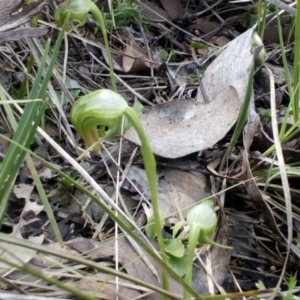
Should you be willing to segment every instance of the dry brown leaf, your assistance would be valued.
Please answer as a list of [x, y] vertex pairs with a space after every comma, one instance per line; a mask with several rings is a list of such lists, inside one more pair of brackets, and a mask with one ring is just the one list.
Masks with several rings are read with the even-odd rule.
[[[132, 73], [140, 73], [145, 72], [150, 70], [150, 67], [156, 68], [160, 65], [160, 60], [156, 59], [156, 61], [155, 61], [151, 58], [149, 59], [149, 53], [134, 43], [131, 43], [126, 45], [125, 51], [125, 55], [123, 57], [123, 68], [125, 72]], [[151, 60], [151, 62], [148, 61]]]
[[201, 19], [198, 20], [190, 26], [191, 29], [198, 30], [206, 34], [208, 34], [217, 31], [220, 27], [220, 25], [218, 23], [201, 18]]
[[13, 191], [15, 195], [18, 199], [24, 199], [29, 200], [31, 196], [32, 190], [33, 192], [34, 187], [33, 185], [23, 184], [25, 183], [21, 183], [14, 186]]
[[[37, 201], [30, 201], [30, 196], [33, 189], [31, 185], [20, 184], [14, 187], [14, 192], [17, 198], [25, 198], [25, 204], [18, 224], [14, 225], [11, 235], [18, 238], [23, 239], [21, 232], [22, 227], [31, 223], [38, 219], [36, 217], [42, 210], [44, 206], [37, 204]], [[37, 251], [28, 248], [10, 244], [4, 242], [0, 242], [0, 254], [1, 258], [17, 264], [17, 265], [21, 265], [30, 261], [35, 255]], [[41, 235], [37, 236], [31, 235], [27, 240], [33, 243], [42, 244], [45, 235]], [[4, 271], [11, 268], [9, 264], [1, 262], [0, 265], [0, 271]]]
[[[46, 0], [40, 0], [34, 1], [29, 4], [25, 4], [25, 1], [6, 0], [8, 1], [0, 1], [0, 9], [1, 13], [0, 22], [0, 42], [18, 39], [23, 38], [29, 36], [39, 36], [45, 34], [48, 30], [42, 29], [24, 28], [11, 30], [29, 21], [31, 17], [38, 13], [47, 2]], [[16, 13], [21, 7], [22, 7], [20, 12]]]
[[200, 173], [194, 172], [187, 172], [170, 168], [164, 168], [164, 170], [158, 174], [160, 178], [161, 178], [159, 182], [159, 211], [166, 217], [177, 218], [179, 222], [178, 214], [175, 212], [181, 211], [183, 216], [185, 216], [191, 207], [197, 202], [211, 195], [209, 186], [207, 186], [207, 176]]
[[151, 2], [147, 1], [146, 1], [143, 6], [143, 9], [142, 13], [146, 20], [147, 19], [148, 21], [157, 22], [164, 22], [165, 20], [169, 20], [169, 16], [168, 15], [163, 9], [156, 5]]
[[[253, 54], [251, 53], [252, 43], [253, 27], [240, 36], [231, 42], [228, 46], [213, 62], [207, 69], [203, 80], [203, 84], [207, 96], [210, 101], [208, 104], [202, 104], [188, 100], [184, 100], [178, 99], [171, 102], [162, 104], [155, 107], [146, 114], [141, 117], [141, 121], [152, 149], [155, 154], [165, 157], [172, 158], [182, 157], [188, 154], [208, 148], [224, 137], [237, 120], [242, 102], [244, 99], [248, 83], [248, 79], [253, 62]], [[124, 136], [134, 143], [141, 144], [134, 130], [130, 129]]]
[[137, 58], [125, 57], [124, 55], [123, 60], [123, 67], [124, 71], [130, 74], [139, 74], [147, 72], [149, 72], [150, 69], [145, 60], [143, 57], [135, 57]]
[[[246, 189], [247, 194], [255, 206], [260, 207], [264, 214], [266, 224], [275, 232], [283, 237], [283, 236], [276, 224], [271, 208], [268, 204], [264, 199], [262, 192], [260, 191], [254, 178], [251, 169], [248, 152], [254, 136], [259, 126], [260, 122], [259, 117], [255, 111], [254, 105], [250, 105], [250, 109], [247, 123], [245, 127], [243, 137], [243, 141], [245, 149], [243, 155], [242, 170], [244, 171], [243, 178], [245, 181], [244, 185]], [[254, 103], [254, 99], [252, 95], [252, 104]]]
[[[207, 177], [201, 173], [195, 172], [187, 172], [171, 168], [164, 168], [158, 175], [159, 211], [166, 217], [178, 218], [177, 213], [179, 209], [183, 214], [185, 216], [189, 208], [199, 201], [211, 195], [210, 192], [210, 188], [207, 184]], [[146, 198], [150, 199], [150, 194], [145, 170], [132, 165], [127, 174], [127, 178], [133, 183]], [[135, 193], [135, 190], [126, 180], [122, 187]], [[177, 159], [172, 162], [178, 167], [188, 162], [184, 161], [181, 161]], [[176, 196], [177, 201], [173, 200]]]
[[[141, 118], [141, 122], [153, 152], [158, 155], [169, 158], [175, 158], [180, 157], [208, 148], [220, 140], [230, 129], [236, 121], [240, 111], [241, 103], [235, 89], [230, 86], [222, 90], [211, 103], [204, 104], [185, 99], [177, 99], [173, 101], [156, 106]], [[125, 138], [135, 143], [141, 144], [135, 130], [131, 129], [125, 134]]]
[[[118, 241], [119, 264], [123, 266], [127, 274], [150, 284], [161, 287], [161, 284], [153, 274], [146, 265], [142, 259], [137, 259], [138, 254], [135, 250], [127, 240], [126, 238], [119, 238]], [[70, 247], [76, 250], [81, 253], [88, 251], [91, 256], [97, 258], [101, 259], [101, 261], [109, 261], [114, 263], [115, 244], [113, 238], [109, 241], [105, 241], [105, 243], [101, 243], [95, 240], [90, 240], [82, 238], [78, 238], [65, 243]], [[169, 277], [170, 290], [172, 293], [180, 295], [182, 294], [182, 288], [176, 281]], [[148, 256], [148, 258], [158, 272], [161, 275], [161, 267], [152, 258]], [[161, 299], [161, 296], [156, 293], [154, 293], [147, 296], [147, 298], [142, 298], [145, 299], [152, 300]], [[157, 244], [154, 241], [153, 244]]]
[[173, 18], [173, 20], [181, 17], [185, 15], [185, 9], [182, 7], [181, 2], [180, 0], [160, 0], [161, 3], [165, 11], [172, 20]]
[[243, 101], [246, 93], [250, 71], [253, 64], [253, 54], [251, 53], [252, 45], [252, 36], [255, 28], [251, 28], [228, 44], [228, 47], [215, 59], [205, 72], [205, 76], [203, 80], [203, 84], [208, 98], [212, 101], [220, 91], [229, 86], [233, 86], [237, 91], [240, 101]]

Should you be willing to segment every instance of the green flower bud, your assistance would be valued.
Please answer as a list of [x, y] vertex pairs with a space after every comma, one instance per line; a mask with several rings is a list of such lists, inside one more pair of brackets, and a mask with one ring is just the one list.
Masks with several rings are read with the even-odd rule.
[[259, 52], [254, 59], [255, 65], [256, 66], [258, 66], [262, 64], [266, 56], [266, 51], [264, 47], [264, 45], [259, 35], [255, 32], [253, 33], [252, 42], [252, 49], [254, 50], [257, 48], [262, 47], [262, 48]]
[[202, 203], [191, 208], [187, 215], [187, 221], [190, 226], [197, 226], [201, 228], [201, 230], [203, 230], [209, 233], [210, 233], [215, 229], [217, 222], [217, 216], [213, 209], [213, 203], [211, 200], [207, 200], [202, 202]]
[[[219, 244], [211, 240], [211, 235], [212, 236], [215, 230], [217, 223], [217, 216], [213, 208], [214, 206], [212, 200], [206, 200], [199, 204], [195, 206], [188, 212], [187, 217], [187, 221], [191, 228], [197, 228], [198, 236], [194, 236], [193, 238], [198, 240], [198, 243], [203, 245], [208, 244], [217, 246], [223, 248], [232, 248], [227, 246]], [[195, 232], [194, 230], [190, 232]]]

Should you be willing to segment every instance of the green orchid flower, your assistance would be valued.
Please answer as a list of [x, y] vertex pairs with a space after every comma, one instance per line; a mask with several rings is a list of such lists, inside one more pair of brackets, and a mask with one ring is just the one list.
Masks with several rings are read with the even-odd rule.
[[[164, 247], [164, 243], [162, 235], [160, 217], [158, 205], [157, 178], [156, 177], [156, 164], [155, 159], [139, 119], [134, 110], [128, 106], [124, 98], [116, 92], [106, 89], [102, 89], [91, 93], [82, 97], [76, 101], [71, 110], [71, 121], [77, 131], [88, 146], [93, 146], [94, 150], [100, 152], [100, 141], [105, 140], [112, 137], [120, 132], [123, 116], [125, 116], [137, 132], [141, 142], [141, 150], [144, 160], [145, 169], [150, 190], [157, 236], [161, 257], [166, 261], [166, 257]], [[164, 288], [168, 289], [167, 273], [163, 269], [163, 284]]]
[[266, 55], [267, 54], [262, 41], [260, 37], [257, 32], [255, 32], [253, 33], [252, 42], [252, 49], [254, 50], [261, 47], [261, 50], [258, 52], [256, 57], [254, 58], [255, 66], [259, 66], [264, 62]]
[[200, 232], [196, 238], [199, 244], [210, 244], [211, 240], [210, 241], [209, 237], [214, 231], [216, 227], [217, 223], [217, 216], [213, 209], [213, 202], [210, 200], [206, 200], [200, 204], [193, 207], [187, 214], [187, 222], [191, 228], [196, 228]]
[[55, 11], [54, 15], [54, 19], [57, 24], [61, 27], [63, 25], [64, 21], [68, 14], [70, 14], [70, 20], [72, 20], [78, 22], [78, 27], [85, 25], [87, 18], [87, 16], [90, 10], [89, 2], [92, 2], [89, 0], [69, 0], [58, 6], [58, 7]]
[[[215, 231], [218, 219], [213, 207], [214, 207], [213, 201], [209, 200], [206, 200], [201, 203], [193, 207], [187, 214], [187, 222], [190, 226], [190, 230], [188, 236], [188, 255], [187, 260], [186, 275], [185, 280], [190, 286], [192, 283], [192, 273], [194, 254], [195, 249], [198, 243], [202, 245], [208, 244], [220, 247], [222, 248], [231, 249], [231, 247], [219, 244], [213, 241], [210, 237]], [[185, 299], [191, 296], [185, 289], [184, 294]]]
[[106, 89], [98, 90], [80, 98], [73, 106], [71, 112], [71, 121], [77, 131], [89, 147], [95, 144], [94, 149], [95, 151], [100, 152], [100, 143], [99, 136], [102, 140], [106, 140], [120, 133], [122, 118], [128, 105], [124, 99], [118, 94]]
[[112, 85], [112, 89], [116, 92], [116, 83], [115, 76], [113, 70], [113, 64], [108, 41], [107, 34], [102, 14], [98, 7], [90, 0], [68, 0], [59, 5], [54, 14], [54, 19], [57, 24], [61, 27], [65, 20], [69, 14], [70, 21], [74, 21], [78, 23], [77, 27], [84, 26], [87, 20], [88, 13], [92, 13], [91, 14], [93, 18], [99, 25], [103, 36], [105, 47], [107, 54], [109, 66]]

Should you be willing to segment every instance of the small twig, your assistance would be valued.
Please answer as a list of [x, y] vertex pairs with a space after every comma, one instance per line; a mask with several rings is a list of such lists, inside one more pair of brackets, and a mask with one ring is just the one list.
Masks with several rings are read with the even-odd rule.
[[[139, 26], [140, 30], [143, 37], [144, 42], [148, 53], [148, 57], [150, 61], [152, 60], [151, 51], [149, 46], [148, 39], [146, 38], [144, 30], [142, 26], [138, 20], [135, 21], [139, 24]], [[151, 77], [153, 78], [154, 76], [154, 72], [152, 64], [150, 64]]]
[[180, 21], [184, 22], [191, 23], [199, 18], [199, 16], [200, 16], [209, 11], [216, 6], [220, 4], [223, 0], [219, 0], [217, 1], [209, 6], [208, 6], [203, 10], [202, 10], [199, 12], [192, 14], [188, 14], [183, 16], [180, 20]]
[[213, 13], [216, 17], [217, 18], [221, 21], [221, 24], [224, 24], [224, 20], [220, 17], [220, 15], [213, 10], [212, 7], [207, 4], [205, 0], [201, 0], [200, 2], [207, 8], [211, 9], [212, 15]]
[[197, 66], [196, 73], [200, 89], [205, 103], [209, 103], [210, 102], [205, 90], [204, 86], [203, 85], [202, 78], [201, 78], [199, 73], [197, 69], [199, 68], [200, 69], [202, 68], [202, 64], [199, 64], [197, 61], [196, 54], [195, 56], [194, 50], [195, 52], [194, 48], [191, 48], [192, 54], [193, 59], [195, 63]]

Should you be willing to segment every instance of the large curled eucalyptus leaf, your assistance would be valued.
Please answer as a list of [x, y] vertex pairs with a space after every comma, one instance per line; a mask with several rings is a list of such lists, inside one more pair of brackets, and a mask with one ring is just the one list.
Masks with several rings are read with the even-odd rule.
[[[252, 36], [255, 28], [253, 27], [230, 42], [228, 46], [209, 66], [206, 70], [202, 81], [205, 92], [210, 102], [204, 104], [199, 101], [191, 101], [187, 99], [178, 99], [155, 106], [140, 119], [154, 153], [167, 158], [178, 158], [207, 148], [221, 140], [238, 120], [243, 102], [247, 91], [248, 81], [253, 65]], [[125, 135], [126, 139], [138, 144], [138, 140], [134, 130], [129, 130]]]
[[[159, 233], [157, 232], [157, 228], [155, 224], [155, 221], [156, 223], [155, 217], [153, 213], [148, 220], [145, 229], [146, 234], [151, 238], [156, 238]], [[160, 232], [161, 232], [164, 227], [165, 223], [165, 219], [160, 213], [160, 227], [161, 225]]]

